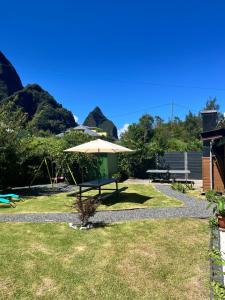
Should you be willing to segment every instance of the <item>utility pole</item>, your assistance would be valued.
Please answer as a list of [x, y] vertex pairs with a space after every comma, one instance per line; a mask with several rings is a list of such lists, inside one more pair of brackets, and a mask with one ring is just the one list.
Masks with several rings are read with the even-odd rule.
[[174, 115], [174, 103], [172, 100], [171, 107], [171, 123], [173, 123]]

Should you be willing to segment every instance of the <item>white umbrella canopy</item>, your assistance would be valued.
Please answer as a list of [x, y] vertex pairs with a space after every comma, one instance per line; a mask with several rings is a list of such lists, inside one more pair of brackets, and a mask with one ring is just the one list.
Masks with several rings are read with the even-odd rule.
[[129, 149], [125, 147], [100, 139], [98, 139], [91, 141], [74, 147], [64, 150], [66, 152], [73, 152], [92, 153], [114, 153], [129, 152], [133, 152], [134, 150]]

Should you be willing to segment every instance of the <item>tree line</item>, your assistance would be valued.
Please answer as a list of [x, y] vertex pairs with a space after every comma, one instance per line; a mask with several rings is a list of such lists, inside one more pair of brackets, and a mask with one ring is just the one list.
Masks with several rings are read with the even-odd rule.
[[[120, 167], [123, 173], [127, 173], [129, 176], [136, 177], [145, 177], [147, 168], [155, 168], [156, 158], [165, 152], [176, 151], [202, 151], [202, 142], [200, 138], [200, 134], [202, 131], [202, 120], [200, 112], [196, 114], [189, 111], [183, 121], [178, 117], [174, 117], [173, 120], [166, 122], [159, 116], [152, 116], [148, 114], [141, 116], [138, 122], [131, 124], [125, 132], [121, 136], [120, 143], [132, 149], [136, 149], [136, 153], [128, 157], [120, 154]], [[219, 112], [220, 108], [216, 98], [209, 98], [202, 110], [216, 110]], [[221, 127], [225, 122], [221, 113], [219, 113], [220, 125]]]
[[[11, 106], [10, 102], [1, 106], [0, 111], [0, 188], [4, 189], [11, 186], [20, 186], [29, 185], [38, 169], [43, 159], [46, 158], [50, 165], [51, 171], [51, 176], [55, 176], [56, 170], [61, 166], [60, 174], [67, 175], [68, 180], [72, 181], [71, 174], [65, 166], [62, 166], [62, 162], [66, 161], [72, 171], [77, 182], [93, 179], [99, 177], [99, 167], [100, 161], [98, 157], [94, 155], [67, 153], [62, 151], [66, 149], [94, 139], [86, 134], [71, 130], [60, 137], [47, 131], [40, 130], [34, 133], [26, 124], [25, 120], [27, 116], [22, 109]], [[147, 168], [154, 167], [156, 156], [162, 155], [166, 151], [201, 151], [202, 145], [200, 138], [200, 134], [202, 130], [200, 114], [188, 113], [183, 121], [177, 117], [168, 122], [163, 121], [159, 116], [153, 116], [146, 114], [140, 117], [139, 121], [130, 125], [127, 131], [123, 133], [118, 143], [136, 150], [133, 154], [127, 155], [119, 154], [119, 173], [123, 179], [129, 176], [138, 177], [145, 177]], [[39, 172], [36, 183], [44, 183], [49, 182], [48, 174], [43, 167]], [[215, 98], [207, 101], [205, 109], [220, 109]], [[223, 120], [219, 123], [223, 125]]]

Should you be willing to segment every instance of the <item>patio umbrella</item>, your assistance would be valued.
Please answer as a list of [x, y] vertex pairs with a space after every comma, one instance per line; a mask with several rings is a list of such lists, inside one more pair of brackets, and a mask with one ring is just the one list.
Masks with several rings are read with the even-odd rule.
[[101, 139], [98, 139], [91, 141], [65, 150], [63, 151], [67, 152], [73, 152], [92, 153], [116, 153], [129, 152], [133, 152], [133, 150], [127, 148]]

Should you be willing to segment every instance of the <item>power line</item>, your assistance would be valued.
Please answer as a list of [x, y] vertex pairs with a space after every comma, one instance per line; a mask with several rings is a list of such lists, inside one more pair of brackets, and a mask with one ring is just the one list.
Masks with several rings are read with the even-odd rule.
[[141, 109], [130, 112], [117, 115], [111, 115], [110, 118], [117, 117], [121, 117], [134, 114], [146, 111], [148, 110], [149, 111], [151, 109], [162, 108], [160, 107], [170, 106], [171, 104], [172, 103], [168, 103], [164, 104], [155, 106], [153, 106], [142, 108]]
[[176, 103], [174, 103], [174, 105], [182, 108], [186, 110], [191, 111], [197, 113], [199, 113], [200, 110], [197, 110], [184, 105]]
[[142, 112], [142, 113], [146, 112], [146, 114], [149, 110], [154, 109], [165, 107], [171, 107], [171, 122], [174, 118], [175, 112], [175, 107], [180, 107], [184, 109], [186, 110], [184, 111], [192, 111], [196, 113], [200, 112], [198, 110], [194, 110], [191, 108], [187, 106], [182, 105], [174, 102], [173, 100], [172, 102], [168, 103], [161, 104], [161, 105], [145, 107], [146, 108], [141, 108], [141, 109], [125, 113], [117, 115], [111, 115], [110, 118], [118, 118], [130, 115], [135, 114]]
[[126, 84], [133, 83], [131, 84], [136, 84], [149, 85], [161, 87], [173, 87], [178, 88], [193, 89], [210, 90], [221, 91], [225, 91], [225, 88], [217, 87], [212, 87], [194, 86], [190, 86], [181, 84], [161, 83], [152, 82], [144, 81], [135, 81], [117, 80], [111, 80], [113, 81]]
[[[171, 87], [178, 88], [191, 89], [210, 90], [221, 91], [225, 91], [225, 88], [219, 87], [210, 87], [196, 86], [192, 86], [180, 84], [168, 83], [159, 83], [147, 81], [136, 81], [118, 80], [108, 80], [108, 81], [120, 83], [125, 84], [135, 84], [148, 85], [162, 87]], [[11, 64], [9, 65], [1, 63], [0, 62], [0, 66], [2, 65], [11, 68], [15, 68]], [[54, 71], [53, 73], [55, 73]]]
[[171, 123], [173, 123], [174, 115], [174, 103], [172, 100], [171, 107]]

